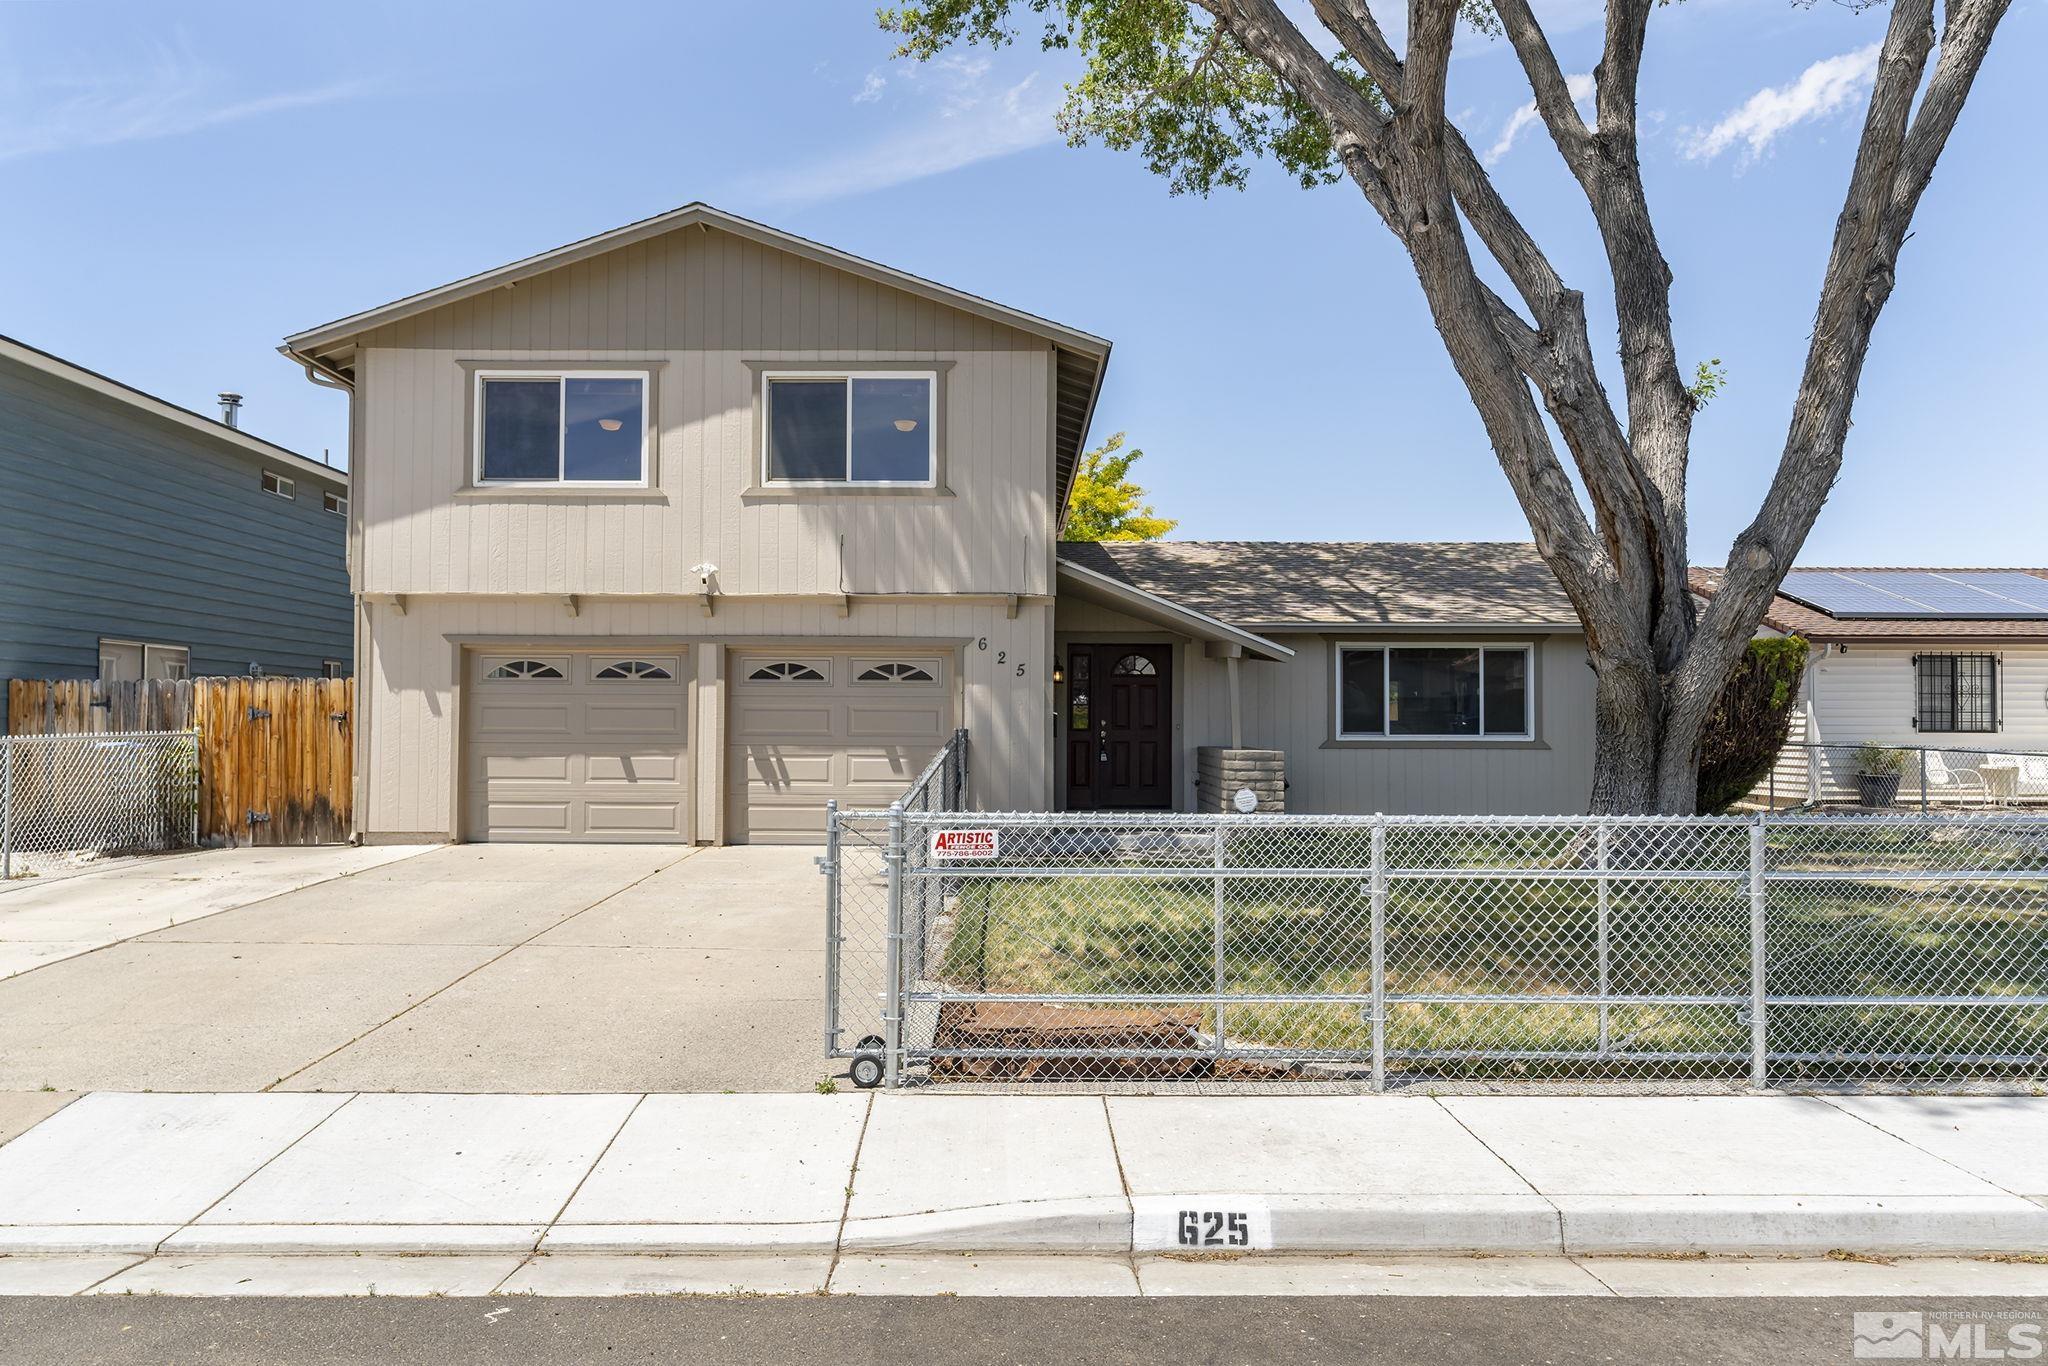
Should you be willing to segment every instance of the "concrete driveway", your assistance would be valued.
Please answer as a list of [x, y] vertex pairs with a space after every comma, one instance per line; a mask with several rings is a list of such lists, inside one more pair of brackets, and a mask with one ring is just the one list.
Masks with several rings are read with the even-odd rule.
[[822, 885], [806, 850], [474, 845], [412, 850], [237, 850], [155, 861], [0, 895], [0, 988], [0, 1092], [111, 1090], [541, 1092], [804, 1090], [840, 1069], [820, 1056], [823, 979]]

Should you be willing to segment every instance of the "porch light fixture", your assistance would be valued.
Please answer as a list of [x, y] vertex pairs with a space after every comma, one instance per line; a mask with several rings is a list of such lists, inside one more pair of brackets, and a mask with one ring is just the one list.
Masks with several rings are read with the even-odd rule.
[[1065, 673], [1062, 665], [1055, 661], [1052, 672], [1052, 680], [1055, 685], [1059, 685], [1065, 683]]
[[900, 418], [893, 421], [894, 427], [900, 432], [908, 433], [914, 431], [918, 425], [917, 419]]

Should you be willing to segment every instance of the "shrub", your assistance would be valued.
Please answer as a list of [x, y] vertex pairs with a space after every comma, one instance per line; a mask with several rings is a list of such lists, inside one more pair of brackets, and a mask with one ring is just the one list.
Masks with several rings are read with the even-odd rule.
[[1721, 812], [1754, 789], [1770, 773], [1786, 740], [1792, 714], [1792, 702], [1809, 654], [1808, 642], [1797, 636], [1754, 638], [1709, 715], [1702, 734], [1696, 808], [1702, 812]]

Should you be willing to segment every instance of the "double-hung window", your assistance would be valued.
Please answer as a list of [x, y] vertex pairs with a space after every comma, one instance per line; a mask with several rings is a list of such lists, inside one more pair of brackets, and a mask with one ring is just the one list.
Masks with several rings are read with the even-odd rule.
[[1987, 653], [1921, 654], [1914, 657], [1916, 680], [1914, 725], [1919, 731], [1943, 733], [1993, 733], [1999, 729], [1996, 655]]
[[554, 373], [478, 371], [475, 381], [475, 473], [478, 484], [556, 484], [572, 486], [645, 486], [648, 481], [647, 375], [643, 372], [578, 371]]
[[935, 372], [770, 372], [764, 375], [763, 482], [774, 485], [931, 487], [936, 483], [937, 376]]
[[1531, 647], [1524, 645], [1433, 645], [1342, 646], [1337, 653], [1337, 726], [1339, 739], [1531, 739]]

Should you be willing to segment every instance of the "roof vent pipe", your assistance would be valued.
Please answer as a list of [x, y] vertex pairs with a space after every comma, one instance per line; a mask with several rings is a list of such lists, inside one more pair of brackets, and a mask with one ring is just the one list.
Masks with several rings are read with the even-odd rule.
[[242, 395], [231, 392], [222, 392], [217, 395], [221, 410], [221, 420], [231, 428], [239, 428], [239, 410], [243, 400]]

